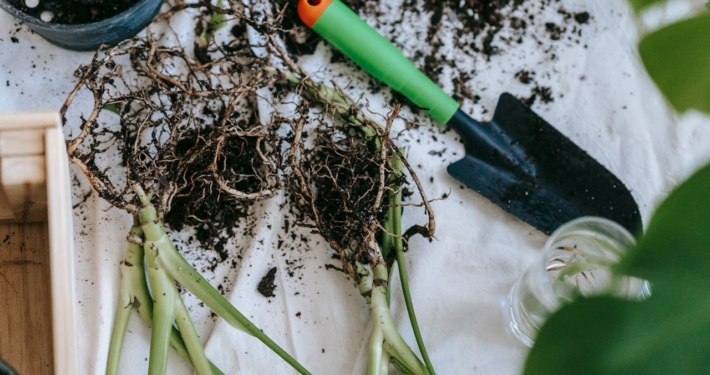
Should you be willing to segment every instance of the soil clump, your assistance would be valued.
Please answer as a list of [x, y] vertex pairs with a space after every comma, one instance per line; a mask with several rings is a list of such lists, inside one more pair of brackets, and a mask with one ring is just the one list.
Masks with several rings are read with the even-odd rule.
[[9, 0], [9, 3], [21, 11], [29, 15], [39, 19], [44, 12], [51, 12], [51, 23], [60, 24], [83, 24], [96, 22], [108, 18], [112, 17], [128, 9], [137, 3], [140, 0], [113, 0], [109, 1], [93, 0], [41, 0], [37, 6], [32, 8], [28, 7], [25, 1], [21, 0]]

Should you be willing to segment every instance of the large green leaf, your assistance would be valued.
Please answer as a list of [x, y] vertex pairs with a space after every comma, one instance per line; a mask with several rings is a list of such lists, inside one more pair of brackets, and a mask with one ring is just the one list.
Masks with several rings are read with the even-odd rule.
[[689, 293], [659, 298], [655, 296], [647, 302], [629, 302], [606, 297], [580, 300], [563, 308], [548, 321], [539, 334], [536, 342], [527, 359], [524, 375], [531, 375], [683, 375], [708, 374], [710, 367], [710, 299], [705, 296], [695, 299], [689, 298]]
[[643, 9], [647, 7], [657, 3], [665, 2], [668, 0], [629, 0], [629, 1], [636, 12], [639, 12]]
[[588, 374], [620, 375], [625, 374], [680, 374], [689, 375], [710, 373], [710, 235], [710, 165], [700, 170], [670, 194], [654, 214], [646, 233], [622, 261], [617, 271], [644, 277], [653, 283], [652, 297], [646, 302], [629, 302], [606, 297], [579, 300], [555, 313], [544, 325], [528, 358], [525, 369], [525, 375]]
[[678, 111], [683, 112], [690, 109], [696, 109], [710, 113], [710, 13], [704, 13], [699, 16], [681, 21], [662, 28], [644, 37], [639, 46], [640, 54], [648, 72], [668, 100]]
[[710, 288], [710, 164], [698, 171], [668, 196], [655, 212], [644, 236], [640, 239], [637, 247], [631, 250], [618, 267], [619, 272], [639, 276], [653, 281], [657, 288], [680, 277], [685, 277], [691, 274]]

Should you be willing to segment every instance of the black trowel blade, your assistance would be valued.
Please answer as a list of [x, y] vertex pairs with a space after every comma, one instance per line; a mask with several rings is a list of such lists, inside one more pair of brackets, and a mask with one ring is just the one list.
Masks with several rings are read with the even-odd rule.
[[[466, 157], [448, 166], [448, 172], [454, 177], [507, 211], [542, 231], [549, 234], [565, 222], [584, 216], [597, 216], [607, 218], [620, 224], [634, 234], [641, 229], [641, 220], [638, 207], [630, 192], [616, 176], [512, 95], [503, 93], [500, 98], [493, 120], [487, 123], [480, 123], [475, 131], [461, 130], [463, 126], [450, 124], [461, 136], [466, 148]], [[482, 146], [481, 137], [488, 143]]]

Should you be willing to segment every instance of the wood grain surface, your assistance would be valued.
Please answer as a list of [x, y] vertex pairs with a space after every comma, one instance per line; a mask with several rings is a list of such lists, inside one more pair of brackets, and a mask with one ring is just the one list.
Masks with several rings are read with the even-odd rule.
[[0, 356], [22, 375], [41, 375], [53, 373], [51, 288], [50, 290], [50, 272], [47, 223], [34, 223], [30, 224], [0, 224]]

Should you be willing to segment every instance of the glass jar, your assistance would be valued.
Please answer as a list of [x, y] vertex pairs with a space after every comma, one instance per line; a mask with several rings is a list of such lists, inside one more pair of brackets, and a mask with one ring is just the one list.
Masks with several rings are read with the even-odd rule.
[[573, 301], [577, 296], [610, 295], [631, 299], [644, 299], [651, 295], [647, 281], [632, 277], [616, 275], [612, 272], [612, 268], [621, 258], [626, 251], [635, 245], [634, 237], [624, 228], [613, 221], [596, 217], [582, 217], [566, 223], [550, 235], [540, 259], [533, 263], [511, 289], [505, 304], [508, 327], [518, 339], [528, 346], [532, 346], [535, 336], [547, 318], [564, 304]]

